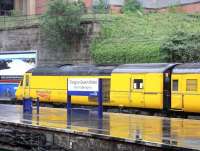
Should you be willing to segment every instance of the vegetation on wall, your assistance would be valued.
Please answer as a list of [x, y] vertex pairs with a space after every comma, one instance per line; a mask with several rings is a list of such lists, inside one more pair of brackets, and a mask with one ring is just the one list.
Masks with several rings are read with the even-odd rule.
[[[134, 0], [127, 0], [123, 8], [124, 14], [114, 15], [115, 14], [105, 15], [106, 19], [105, 20], [103, 15], [99, 21], [101, 25], [101, 32], [99, 36], [94, 39], [91, 44], [91, 56], [95, 63], [101, 64], [137, 63], [160, 62], [186, 62], [199, 60], [199, 38], [199, 34], [194, 34], [200, 32], [200, 20], [198, 15], [192, 15], [177, 13], [142, 13], [141, 8], [138, 2]], [[66, 0], [53, 0], [55, 1], [50, 1], [48, 9], [41, 19], [41, 28], [48, 46], [49, 48], [57, 50], [57, 49], [68, 50], [71, 44], [78, 41], [76, 39], [81, 39], [84, 34], [84, 30], [80, 23], [84, 18], [84, 8], [82, 2], [70, 2]], [[102, 0], [100, 0], [97, 10], [104, 10], [105, 6]]]
[[160, 49], [164, 42], [167, 41], [170, 36], [177, 31], [182, 31], [186, 33], [195, 33], [200, 31], [200, 22], [199, 17], [185, 14], [165, 13], [156, 13], [142, 14], [137, 12], [135, 13], [130, 13], [118, 15], [110, 15], [110, 21], [106, 22], [102, 20], [101, 25], [102, 29], [101, 30], [100, 36], [93, 40], [91, 47], [91, 51], [92, 57], [95, 63], [100, 64], [110, 64], [125, 63], [164, 62], [168, 61], [167, 57], [162, 57], [163, 53]]
[[55, 1], [50, 1], [48, 5], [48, 9], [45, 14], [41, 17], [41, 29], [48, 47], [52, 49], [57, 49], [68, 50], [71, 44], [78, 39], [80, 39], [84, 33], [84, 29], [81, 25], [81, 17], [83, 14], [84, 9], [82, 3], [78, 1], [79, 2], [70, 2], [66, 0], [53, 0]]
[[93, 12], [96, 13], [107, 13], [108, 11], [108, 7], [106, 3], [105, 4], [105, 0], [99, 0], [95, 2], [97, 3], [95, 4], [94, 4], [93, 8]]
[[136, 0], [125, 0], [125, 3], [123, 7], [122, 8], [122, 12], [126, 13], [127, 12], [135, 12], [139, 10], [141, 10], [141, 8], [142, 8], [140, 3]]
[[200, 62], [200, 32], [196, 33], [177, 32], [176, 32], [167, 39], [161, 46], [161, 52], [163, 59], [167, 61], [168, 62]]

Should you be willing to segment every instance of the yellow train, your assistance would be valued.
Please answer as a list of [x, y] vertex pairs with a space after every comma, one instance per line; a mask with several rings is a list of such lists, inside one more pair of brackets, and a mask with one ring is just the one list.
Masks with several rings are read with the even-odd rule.
[[[57, 67], [37, 67], [29, 71], [24, 75], [23, 79], [17, 89], [16, 94], [17, 101], [27, 97], [38, 98], [43, 102], [58, 103], [66, 103], [67, 99], [67, 78], [101, 78], [103, 82], [103, 105], [109, 107], [131, 108], [156, 110], [169, 112], [170, 111], [175, 111], [196, 113], [200, 113], [200, 91], [200, 85], [198, 81], [200, 81], [200, 64], [182, 64], [155, 63], [151, 64], [127, 64], [116, 66], [107, 66], [85, 65], [68, 65]], [[85, 105], [97, 105], [97, 97], [76, 96], [72, 96], [72, 104]]]

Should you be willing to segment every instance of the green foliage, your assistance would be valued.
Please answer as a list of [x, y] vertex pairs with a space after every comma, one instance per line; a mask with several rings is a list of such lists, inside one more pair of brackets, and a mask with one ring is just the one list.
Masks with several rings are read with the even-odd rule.
[[177, 4], [173, 4], [175, 5], [172, 5], [168, 7], [168, 11], [171, 13], [177, 13], [178, 11], [178, 6], [181, 6]]
[[[125, 41], [121, 43], [110, 44], [106, 44], [106, 49], [105, 46], [102, 46], [103, 49], [96, 49], [98, 50], [94, 53], [93, 54], [93, 58], [97, 64], [118, 64], [129, 63], [133, 63], [138, 62], [136, 63], [155, 62], [159, 62], [159, 47], [158, 47], [153, 43], [151, 43], [147, 44], [142, 42], [140, 43], [135, 44], [135, 50], [133, 46], [130, 42], [125, 42]], [[144, 50], [148, 48], [146, 47], [150, 47], [149, 48], [148, 50]]]
[[96, 13], [106, 13], [108, 9], [107, 10], [106, 5], [104, 1], [105, 0], [98, 0], [97, 4], [93, 6], [93, 12]]
[[160, 50], [164, 60], [167, 62], [199, 62], [200, 60], [200, 32], [196, 33], [177, 32], [171, 36], [161, 45], [161, 49]]
[[125, 3], [123, 7], [122, 6], [122, 11], [125, 12], [136, 12], [136, 11], [141, 9], [141, 4], [136, 0], [125, 0]]
[[84, 29], [81, 25], [81, 16], [83, 15], [84, 7], [83, 9], [83, 4], [80, 2], [70, 2], [66, 0], [55, 0], [49, 2], [48, 9], [46, 13], [41, 17], [41, 28], [42, 32], [44, 35], [48, 47], [53, 49], [57, 49], [59, 48], [63, 50], [68, 50], [71, 44], [78, 39], [80, 39], [84, 33]]
[[170, 6], [169, 4], [168, 11], [171, 13], [176, 13], [180, 11], [179, 8], [181, 6], [180, 1], [174, 1], [174, 4], [173, 2]]
[[140, 15], [138, 14], [130, 14], [114, 15], [110, 15], [110, 22], [101, 21], [101, 25], [102, 29], [99, 37], [93, 40], [91, 47], [91, 51], [92, 57], [94, 62], [100, 64], [112, 64], [125, 63], [162, 62], [167, 60], [163, 60], [162, 54], [160, 52], [160, 47], [171, 35], [171, 34], [181, 30], [187, 33], [194, 32], [200, 32], [200, 21], [198, 17], [191, 17], [186, 14], [164, 13], [153, 13]]

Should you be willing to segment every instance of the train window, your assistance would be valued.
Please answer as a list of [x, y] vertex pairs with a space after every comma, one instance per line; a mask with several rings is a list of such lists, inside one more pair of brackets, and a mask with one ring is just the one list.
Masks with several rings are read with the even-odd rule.
[[[106, 102], [110, 101], [110, 79], [103, 79], [102, 82], [103, 100], [104, 102], [108, 101]], [[89, 96], [88, 98], [90, 102], [97, 102], [98, 100], [98, 98], [94, 96]]]
[[98, 98], [94, 96], [89, 96], [88, 98], [90, 102], [97, 102], [98, 100]]
[[134, 89], [143, 89], [143, 79], [134, 79]]
[[174, 91], [178, 91], [178, 80], [173, 80], [172, 89]]
[[195, 79], [187, 79], [186, 82], [186, 91], [197, 91], [197, 80]]
[[110, 79], [104, 79], [102, 80], [102, 84], [103, 90], [102, 88], [103, 94], [103, 101], [110, 101]]
[[30, 76], [26, 75], [26, 86], [29, 86], [29, 77]]

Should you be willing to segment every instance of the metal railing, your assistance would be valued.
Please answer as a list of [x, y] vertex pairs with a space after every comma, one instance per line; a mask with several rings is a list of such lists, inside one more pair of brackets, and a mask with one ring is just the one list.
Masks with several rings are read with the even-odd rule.
[[[22, 15], [22, 13], [14, 13], [11, 11], [0, 11], [1, 16], [0, 17], [0, 30], [5, 30], [11, 28], [28, 27], [34, 25], [39, 25], [40, 23], [40, 17], [41, 19], [42, 15]], [[110, 20], [109, 14], [111, 13], [113, 13], [108, 10], [106, 10], [102, 12], [94, 11], [93, 10], [90, 12], [84, 13], [82, 17], [82, 20], [85, 21], [89, 21], [106, 20]]]
[[39, 21], [40, 15], [22, 15], [22, 13], [16, 13], [16, 14], [12, 11], [0, 11], [1, 16], [0, 17], [0, 29], [4, 29], [21, 27], [29, 26], [37, 24], [39, 24]]

